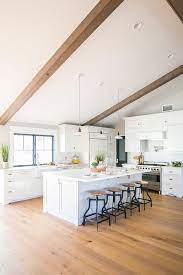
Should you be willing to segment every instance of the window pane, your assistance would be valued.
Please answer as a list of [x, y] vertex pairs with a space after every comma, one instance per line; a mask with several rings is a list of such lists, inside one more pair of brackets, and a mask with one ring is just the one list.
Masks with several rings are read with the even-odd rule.
[[43, 150], [44, 148], [44, 139], [43, 138], [45, 137], [41, 136], [36, 136], [36, 150]]
[[31, 150], [32, 152], [33, 148], [33, 136], [26, 136], [25, 134], [24, 139], [24, 150], [30, 151]]
[[20, 165], [32, 165], [33, 163], [32, 151], [14, 151], [14, 164], [15, 166]]
[[52, 137], [44, 137], [44, 150], [52, 150]]
[[47, 164], [52, 161], [52, 151], [40, 151], [37, 153], [37, 157], [39, 164]]
[[[40, 136], [28, 135], [24, 134], [20, 135], [15, 134], [14, 137], [14, 166], [32, 165], [41, 164], [46, 164], [50, 162], [52, 162], [53, 148], [53, 137], [51, 136]], [[34, 160], [33, 161], [33, 156], [35, 156]]]
[[14, 135], [14, 150], [23, 150], [23, 135]]

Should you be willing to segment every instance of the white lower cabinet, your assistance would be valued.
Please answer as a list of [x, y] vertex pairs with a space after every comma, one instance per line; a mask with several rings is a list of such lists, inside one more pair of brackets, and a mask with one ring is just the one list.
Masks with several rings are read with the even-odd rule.
[[167, 167], [163, 167], [162, 170], [162, 195], [169, 195], [179, 197], [183, 197], [183, 168]]
[[29, 199], [42, 196], [43, 192], [42, 182], [42, 178], [40, 177], [35, 177], [34, 173], [30, 170], [30, 171], [1, 170], [0, 177], [0, 185], [1, 199], [0, 203], [5, 204], [18, 201]]

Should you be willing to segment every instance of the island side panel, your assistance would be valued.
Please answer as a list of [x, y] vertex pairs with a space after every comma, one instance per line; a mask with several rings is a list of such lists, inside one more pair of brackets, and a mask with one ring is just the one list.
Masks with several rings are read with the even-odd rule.
[[51, 214], [58, 217], [59, 218], [70, 222], [76, 225], [78, 225], [78, 181], [69, 179], [65, 179], [61, 177], [58, 175], [47, 174], [45, 173], [43, 177], [43, 212]]

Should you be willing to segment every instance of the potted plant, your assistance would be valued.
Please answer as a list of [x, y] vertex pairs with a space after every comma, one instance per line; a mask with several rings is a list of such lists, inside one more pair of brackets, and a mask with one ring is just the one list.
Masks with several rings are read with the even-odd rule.
[[96, 156], [96, 162], [98, 163], [97, 167], [97, 171], [100, 172], [107, 170], [106, 169], [105, 165], [104, 164], [105, 157], [104, 154], [100, 153], [99, 152]]
[[8, 168], [8, 164], [9, 154], [9, 146], [4, 144], [1, 146], [1, 152], [3, 163], [2, 165], [4, 169]]
[[97, 172], [97, 169], [98, 163], [95, 161], [91, 163], [91, 172]]

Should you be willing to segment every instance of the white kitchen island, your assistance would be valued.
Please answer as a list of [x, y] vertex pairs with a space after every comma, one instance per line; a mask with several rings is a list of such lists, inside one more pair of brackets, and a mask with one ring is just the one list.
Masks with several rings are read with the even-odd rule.
[[[110, 175], [103, 174], [93, 175], [87, 176], [89, 169], [71, 169], [66, 171], [54, 172], [47, 172], [43, 173], [43, 212], [51, 214], [59, 218], [70, 222], [77, 226], [82, 224], [83, 216], [88, 206], [88, 199], [89, 195], [87, 191], [92, 190], [102, 189], [111, 186], [117, 186], [121, 183], [127, 183], [141, 180], [142, 174], [139, 170], [127, 171], [119, 171], [114, 174]], [[95, 208], [93, 204], [93, 209], [95, 212]]]

